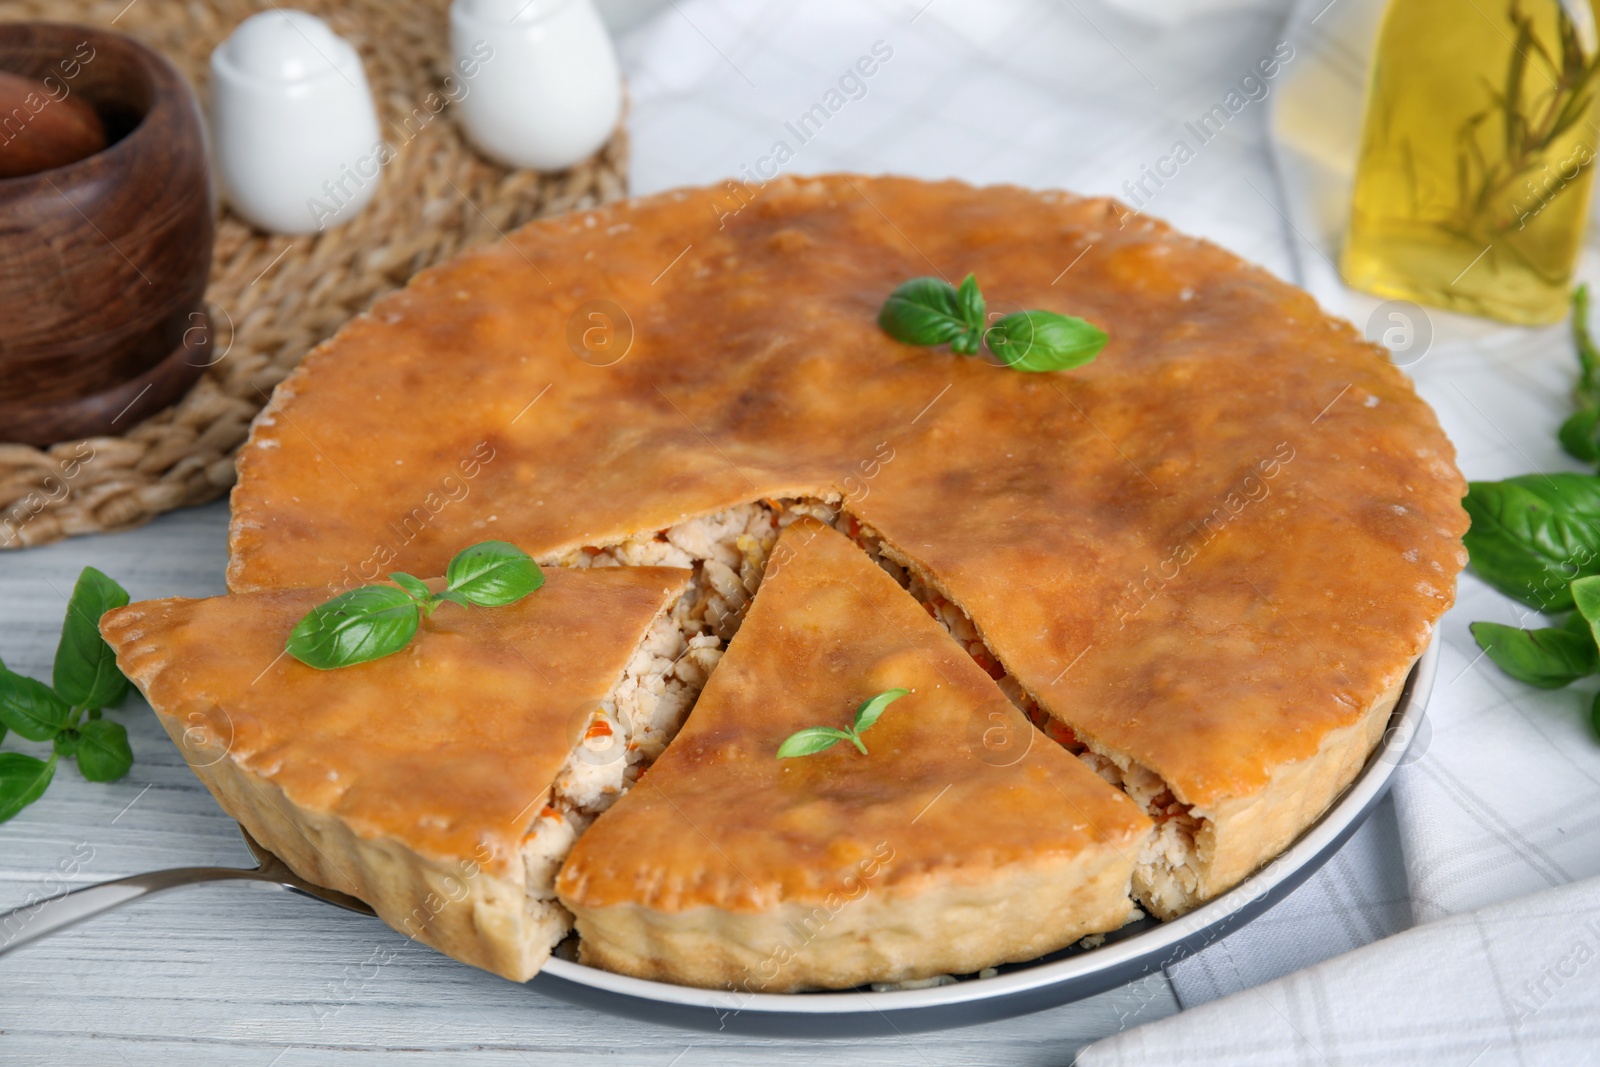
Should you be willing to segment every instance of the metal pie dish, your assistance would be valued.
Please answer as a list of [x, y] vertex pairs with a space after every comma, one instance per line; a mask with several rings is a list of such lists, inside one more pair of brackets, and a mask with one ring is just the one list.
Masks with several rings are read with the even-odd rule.
[[994, 977], [958, 976], [956, 983], [928, 988], [874, 992], [868, 988], [784, 994], [759, 994], [689, 987], [629, 977], [553, 956], [529, 985], [541, 993], [582, 1006], [658, 1024], [694, 1029], [765, 1036], [834, 1037], [883, 1035], [959, 1027], [1031, 1013], [1075, 1001], [1121, 986], [1193, 955], [1269, 911], [1328, 861], [1365, 821], [1385, 795], [1421, 727], [1439, 662], [1436, 642], [1427, 648], [1409, 674], [1383, 737], [1359, 774], [1328, 810], [1285, 851], [1228, 892], [1177, 919], [1164, 923], [1148, 917], [1105, 935], [1104, 943], [1088, 950], [1075, 945], [1025, 963], [1001, 965]]

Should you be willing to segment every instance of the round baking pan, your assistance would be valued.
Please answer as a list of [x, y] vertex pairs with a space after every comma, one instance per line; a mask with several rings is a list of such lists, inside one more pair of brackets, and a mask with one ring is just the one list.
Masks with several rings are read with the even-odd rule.
[[1227, 893], [1178, 919], [1164, 923], [1147, 918], [1106, 935], [1104, 944], [1090, 950], [1074, 946], [1030, 962], [1003, 966], [992, 977], [961, 976], [956, 983], [928, 988], [874, 992], [869, 989], [791, 994], [758, 994], [692, 988], [627, 977], [553, 957], [529, 984], [539, 992], [576, 1004], [650, 1022], [694, 1029], [767, 1036], [835, 1037], [891, 1034], [966, 1026], [1039, 1011], [1103, 992], [1185, 959], [1254, 920], [1290, 894], [1336, 853], [1383, 798], [1421, 725], [1437, 668], [1437, 645], [1430, 645], [1410, 673], [1384, 736], [1362, 771], [1324, 815], [1281, 855]]

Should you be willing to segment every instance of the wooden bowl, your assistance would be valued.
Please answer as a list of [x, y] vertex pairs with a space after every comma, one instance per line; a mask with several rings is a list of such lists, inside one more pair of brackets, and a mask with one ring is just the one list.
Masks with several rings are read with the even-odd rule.
[[215, 211], [201, 114], [193, 92], [168, 60], [130, 38], [89, 27], [37, 22], [0, 24], [0, 69], [43, 81], [91, 103], [107, 127], [109, 146], [83, 160], [36, 174], [0, 179], [0, 441], [40, 444], [123, 431], [181, 397], [213, 359], [204, 299], [212, 254]]

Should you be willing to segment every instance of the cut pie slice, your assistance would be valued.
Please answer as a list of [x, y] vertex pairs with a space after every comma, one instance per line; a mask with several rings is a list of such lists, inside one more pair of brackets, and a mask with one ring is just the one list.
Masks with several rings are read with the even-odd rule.
[[[966, 651], [855, 544], [812, 518], [798, 518], [779, 537], [758, 596], [677, 740], [634, 789], [597, 820], [573, 849], [556, 883], [560, 899], [575, 914], [583, 961], [635, 976], [748, 992], [775, 992], [921, 979], [1035, 957], [1128, 921], [1134, 856], [1152, 823], [1130, 799], [1034, 730]], [[777, 750], [788, 736], [810, 726], [848, 727], [860, 702], [894, 687], [910, 690], [861, 735], [867, 754], [845, 741], [814, 755], [779, 760]]]
[[304, 878], [367, 901], [389, 925], [462, 961], [519, 981], [534, 975], [569, 928], [569, 917], [553, 897], [553, 875], [578, 832], [620, 793], [681, 722], [711, 664], [685, 642], [670, 606], [688, 584], [688, 571], [664, 568], [549, 571], [543, 588], [513, 605], [489, 610], [441, 606], [401, 653], [356, 666], [320, 672], [284, 654], [285, 640], [300, 617], [329, 596], [327, 589], [294, 589], [197, 600], [171, 599], [132, 604], [107, 614], [100, 625], [124, 672], [143, 692], [189, 763], [226, 811]]

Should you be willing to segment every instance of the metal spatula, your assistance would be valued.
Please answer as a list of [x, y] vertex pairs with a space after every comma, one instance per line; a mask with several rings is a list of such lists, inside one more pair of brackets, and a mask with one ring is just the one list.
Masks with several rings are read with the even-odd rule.
[[260, 865], [253, 869], [218, 867], [180, 868], [149, 872], [82, 888], [0, 914], [0, 956], [29, 942], [128, 903], [177, 888], [200, 883], [234, 880], [267, 882], [368, 916], [376, 913], [359, 899], [304, 881], [272, 853], [266, 850], [241, 827], [243, 838]]

